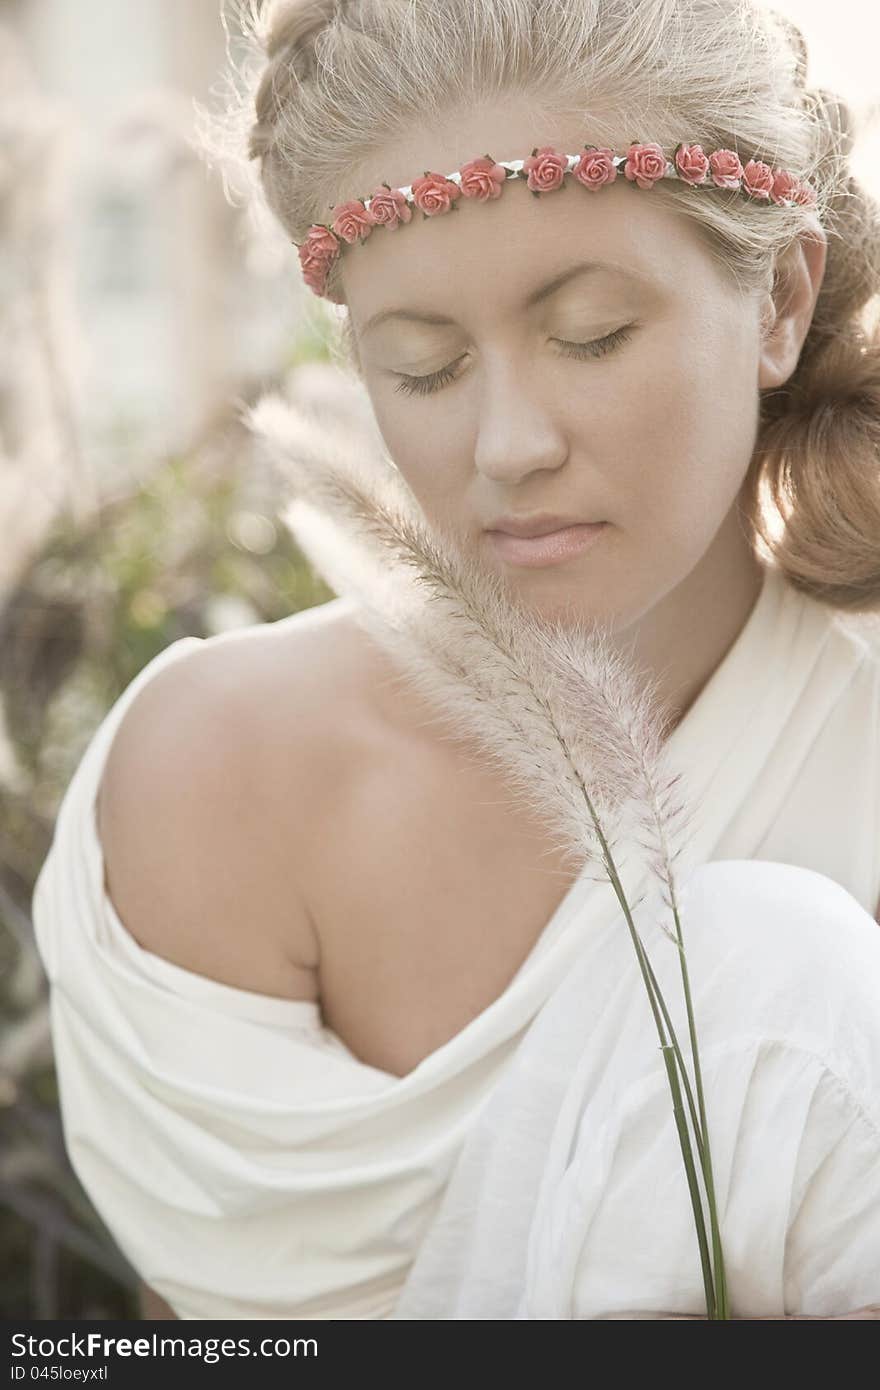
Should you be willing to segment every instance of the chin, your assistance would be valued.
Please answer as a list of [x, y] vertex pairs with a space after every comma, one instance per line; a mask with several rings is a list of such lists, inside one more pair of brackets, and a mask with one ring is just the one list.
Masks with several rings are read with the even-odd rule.
[[537, 574], [505, 576], [509, 590], [522, 606], [542, 622], [556, 624], [566, 629], [580, 625], [602, 624], [614, 621], [616, 605], [609, 604], [609, 593], [607, 584], [598, 585], [570, 570], [564, 573], [558, 571], [550, 581], [546, 574]]

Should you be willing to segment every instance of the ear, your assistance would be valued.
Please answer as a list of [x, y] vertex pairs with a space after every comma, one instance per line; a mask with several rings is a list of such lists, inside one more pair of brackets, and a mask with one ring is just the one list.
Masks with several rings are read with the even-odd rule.
[[758, 380], [759, 388], [777, 387], [787, 381], [796, 368], [803, 343], [807, 335], [824, 275], [827, 256], [827, 235], [817, 220], [813, 219], [809, 228], [799, 235], [777, 258], [772, 289], [767, 295], [761, 318], [762, 332]]

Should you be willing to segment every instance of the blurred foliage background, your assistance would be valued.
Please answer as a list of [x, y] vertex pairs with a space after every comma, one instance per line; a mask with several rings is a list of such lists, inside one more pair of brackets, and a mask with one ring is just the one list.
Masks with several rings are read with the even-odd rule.
[[[237, 60], [228, 0], [0, 0], [0, 755], [0, 1317], [122, 1318], [136, 1316], [135, 1279], [69, 1168], [59, 1119], [44, 974], [34, 944], [29, 905], [63, 792], [96, 726], [138, 671], [173, 640], [276, 619], [333, 597], [305, 562], [284, 522], [282, 485], [261, 462], [238, 412], [269, 388], [337, 411], [349, 408], [351, 383], [339, 369], [333, 310], [304, 289], [294, 249], [248, 198], [231, 197], [223, 175], [199, 154], [197, 103], [216, 105], [218, 76]], [[876, 56], [880, 22], [863, 0], [780, 0], [811, 38], [811, 79], [850, 94], [869, 131], [855, 162], [865, 183], [880, 189]]]
[[0, 1220], [0, 1317], [121, 1319], [138, 1315], [136, 1279], [76, 1179], [65, 1154], [52, 1057], [46, 979], [34, 943], [30, 907], [34, 883], [49, 846], [59, 803], [87, 742], [111, 705], [143, 666], [175, 639], [279, 619], [334, 596], [309, 567], [284, 523], [282, 483], [262, 461], [239, 413], [268, 388], [342, 409], [346, 383], [334, 357], [333, 313], [303, 287], [294, 248], [243, 201], [228, 198], [221, 173], [200, 154], [194, 100], [216, 105], [215, 80], [227, 67], [229, 35], [215, 0], [143, 5], [115, 0], [26, 0], [0, 6], [0, 363]]

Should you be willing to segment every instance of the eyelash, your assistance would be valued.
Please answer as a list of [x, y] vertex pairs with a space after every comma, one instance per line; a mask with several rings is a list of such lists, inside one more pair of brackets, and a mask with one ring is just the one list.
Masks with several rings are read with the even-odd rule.
[[[570, 343], [557, 339], [552, 340], [567, 349], [562, 355], [577, 360], [598, 359], [607, 355], [629, 339], [634, 325], [630, 324], [598, 339], [582, 344]], [[457, 375], [454, 369], [463, 357], [437, 372], [421, 377], [398, 374], [398, 382], [394, 390], [407, 394], [424, 396], [432, 393], [456, 379]]]

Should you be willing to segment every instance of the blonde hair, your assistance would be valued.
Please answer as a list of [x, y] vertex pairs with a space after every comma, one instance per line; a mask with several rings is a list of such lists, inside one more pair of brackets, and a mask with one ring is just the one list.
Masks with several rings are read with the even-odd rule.
[[[331, 204], [372, 192], [357, 188], [358, 167], [402, 128], [449, 122], [463, 105], [515, 93], [539, 112], [582, 115], [585, 143], [611, 138], [595, 112], [624, 114], [629, 138], [658, 141], [669, 151], [681, 140], [730, 149], [795, 173], [814, 185], [829, 245], [824, 279], [797, 367], [786, 384], [761, 393], [757, 442], [741, 495], [744, 523], [796, 587], [832, 607], [862, 613], [880, 607], [880, 207], [860, 186], [848, 166], [855, 135], [850, 110], [838, 95], [808, 87], [805, 39], [790, 20], [750, 0], [341, 0], [251, 0], [244, 28], [261, 49], [250, 92], [247, 154], [260, 165], [260, 184], [269, 207], [292, 241], [301, 242], [312, 222], [327, 222]], [[807, 209], [759, 206], [740, 196], [701, 196], [672, 180], [650, 191], [698, 224], [708, 249], [747, 294], [772, 288], [777, 258], [806, 227]], [[329, 281], [330, 293], [344, 303], [338, 284]]]

